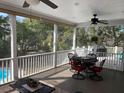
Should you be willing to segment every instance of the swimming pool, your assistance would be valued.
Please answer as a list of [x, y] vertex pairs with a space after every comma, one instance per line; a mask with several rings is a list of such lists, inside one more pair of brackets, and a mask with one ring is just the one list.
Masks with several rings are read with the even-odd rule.
[[3, 72], [1, 67], [0, 69], [0, 84], [2, 81], [2, 74], [5, 76], [3, 76], [5, 81], [6, 79], [7, 81], [7, 72], [8, 72], [8, 79], [10, 76], [10, 70], [7, 71], [6, 69], [5, 68]]
[[116, 56], [117, 59], [122, 60], [123, 53], [122, 55], [122, 53], [118, 53]]

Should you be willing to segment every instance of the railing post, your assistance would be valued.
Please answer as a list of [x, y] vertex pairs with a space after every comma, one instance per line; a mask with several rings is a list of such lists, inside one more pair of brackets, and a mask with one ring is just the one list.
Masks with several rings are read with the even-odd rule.
[[114, 53], [117, 53], [118, 51], [118, 46], [113, 47], [115, 48], [114, 51], [115, 49]]
[[75, 54], [76, 52], [76, 35], [77, 27], [75, 27], [73, 33], [73, 44], [72, 51], [73, 49]]
[[54, 28], [53, 37], [53, 48], [54, 56], [53, 60], [54, 64], [54, 67], [57, 67], [57, 54], [56, 50], [57, 42], [57, 36], [58, 28], [57, 24], [54, 24]]
[[12, 80], [17, 80], [18, 78], [18, 70], [17, 57], [17, 53], [16, 40], [16, 16], [14, 15], [9, 15], [10, 26], [11, 30], [11, 59], [12, 57], [11, 64], [12, 78]]

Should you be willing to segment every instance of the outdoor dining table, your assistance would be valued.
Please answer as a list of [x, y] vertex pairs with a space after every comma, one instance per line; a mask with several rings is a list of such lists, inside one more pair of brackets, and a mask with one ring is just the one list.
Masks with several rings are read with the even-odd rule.
[[99, 60], [97, 58], [85, 57], [79, 57], [81, 58], [81, 62], [97, 62]]
[[98, 59], [97, 58], [85, 57], [81, 57], [81, 63], [87, 68], [88, 68], [95, 65], [96, 63], [97, 61], [98, 63]]
[[71, 69], [77, 71], [78, 73], [72, 75], [73, 78], [78, 79], [83, 79], [81, 80], [85, 79], [85, 77], [89, 78], [92, 74], [93, 76], [93, 71], [91, 71], [91, 67], [92, 68], [96, 66], [96, 63], [98, 60], [96, 56], [92, 56], [88, 55], [90, 56], [74, 56], [70, 59], [71, 63], [70, 62], [71, 66]]
[[84, 56], [83, 57], [82, 56], [78, 57], [75, 57], [74, 60], [77, 60], [75, 61], [80, 63], [87, 68], [91, 67], [89, 66], [94, 66], [97, 61], [98, 63], [98, 59], [97, 58]]

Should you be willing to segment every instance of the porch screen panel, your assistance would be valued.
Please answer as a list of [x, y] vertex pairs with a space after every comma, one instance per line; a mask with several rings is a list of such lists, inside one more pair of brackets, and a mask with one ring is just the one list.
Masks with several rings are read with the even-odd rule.
[[12, 74], [11, 67], [11, 60], [13, 60], [9, 57], [11, 57], [11, 39], [10, 32], [11, 34], [10, 30], [9, 15], [5, 13], [1, 12], [0, 13], [0, 85], [3, 84], [7, 83], [12, 81], [12, 77], [11, 72]]
[[73, 32], [74, 28], [70, 26], [66, 25], [58, 25], [57, 40], [57, 58], [56, 56], [57, 60], [57, 66], [64, 65], [62, 64], [67, 64], [68, 62], [68, 53], [73, 51], [70, 50], [72, 50], [73, 44]]
[[17, 48], [18, 62], [19, 78], [25, 77], [31, 75], [41, 72], [47, 69], [49, 69], [53, 67], [53, 58], [54, 54], [50, 52], [54, 51], [53, 50], [53, 32], [54, 28], [52, 23], [45, 22], [39, 19], [40, 20], [29, 18], [28, 18], [20, 16], [16, 16], [17, 26]]

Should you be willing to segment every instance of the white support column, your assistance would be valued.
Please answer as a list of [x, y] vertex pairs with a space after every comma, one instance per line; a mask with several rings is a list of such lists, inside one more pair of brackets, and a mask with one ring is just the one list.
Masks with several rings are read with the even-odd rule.
[[122, 71], [124, 71], [124, 41], [123, 43], [123, 48], [122, 59], [122, 69], [123, 67]]
[[12, 78], [12, 80], [17, 80], [18, 78], [18, 70], [17, 57], [17, 53], [16, 40], [16, 16], [12, 15], [9, 15], [10, 24], [11, 32], [11, 58], [13, 58], [13, 60], [11, 62]]
[[56, 50], [57, 40], [57, 36], [58, 28], [57, 24], [54, 24], [54, 28], [53, 37], [53, 52], [55, 53], [54, 58], [54, 62], [53, 60], [54, 64], [54, 67], [57, 67], [57, 54]]
[[118, 51], [118, 46], [115, 46], [115, 50], [114, 53], [117, 53]]
[[73, 49], [75, 53], [76, 51], [76, 34], [77, 28], [75, 26], [73, 33], [73, 45], [72, 49]]

